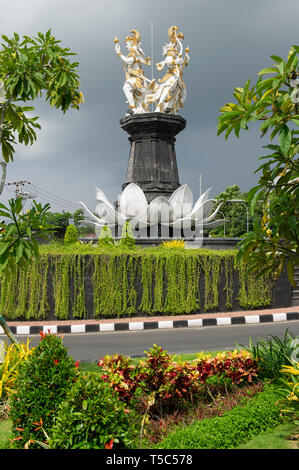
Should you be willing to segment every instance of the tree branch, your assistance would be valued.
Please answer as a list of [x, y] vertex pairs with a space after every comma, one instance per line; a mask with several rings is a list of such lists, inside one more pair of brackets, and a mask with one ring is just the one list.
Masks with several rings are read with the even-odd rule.
[[6, 171], [7, 163], [4, 161], [0, 161], [0, 165], [2, 166], [2, 174], [0, 186], [0, 195], [1, 195], [3, 191], [6, 178]]

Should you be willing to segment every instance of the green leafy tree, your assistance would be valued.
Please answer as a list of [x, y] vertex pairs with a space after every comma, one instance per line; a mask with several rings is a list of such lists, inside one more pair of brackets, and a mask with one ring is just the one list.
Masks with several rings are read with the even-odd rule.
[[[210, 235], [218, 237], [239, 237], [246, 233], [249, 229], [251, 231], [254, 218], [250, 216], [249, 207], [247, 200], [247, 192], [242, 192], [237, 184], [227, 187], [224, 191], [218, 194], [215, 198], [214, 211], [221, 201], [222, 202], [220, 213], [221, 217], [227, 220], [227, 223], [214, 229], [210, 233]], [[262, 205], [261, 201], [258, 201], [256, 209], [255, 218], [262, 218]]]
[[73, 218], [74, 224], [77, 228], [81, 221], [83, 221], [85, 219], [84, 215], [84, 211], [81, 209], [77, 209], [73, 214]]
[[[17, 198], [9, 200], [8, 207], [0, 202], [0, 217], [5, 217], [6, 221], [0, 221], [0, 276], [5, 275], [9, 282], [12, 276], [16, 276], [18, 266], [25, 268], [32, 258], [38, 259], [39, 253], [38, 238], [48, 238], [54, 226], [49, 226], [46, 221], [46, 215], [49, 208], [49, 204], [43, 206], [39, 203], [33, 202], [32, 208], [23, 214], [23, 200], [21, 196]], [[0, 324], [12, 342], [17, 342], [9, 327], [7, 325], [3, 316], [0, 314]]]
[[258, 81], [252, 87], [250, 78], [243, 88], [235, 88], [233, 95], [237, 102], [227, 104], [220, 109], [221, 113], [218, 119], [218, 135], [225, 132], [225, 140], [233, 130], [238, 138], [241, 129], [247, 130], [250, 123], [262, 120], [260, 127], [261, 138], [269, 133], [271, 143], [265, 146], [270, 153], [259, 158], [264, 161], [256, 171], [260, 173], [258, 184], [249, 191], [247, 199], [251, 209], [251, 214], [254, 215], [257, 202], [260, 198], [265, 201], [263, 208], [263, 216], [261, 221], [256, 220], [252, 231], [245, 235], [240, 245], [236, 261], [246, 263], [250, 269], [261, 275], [268, 272], [277, 280], [286, 265], [290, 282], [295, 286], [294, 273], [294, 267], [299, 264], [299, 222], [298, 218], [299, 174], [298, 152], [299, 146], [299, 79], [298, 60], [299, 46], [293, 45], [286, 60], [272, 54], [273, 65], [260, 71]]
[[72, 216], [73, 215], [69, 212], [65, 212], [63, 211], [62, 213], [58, 212], [52, 213], [54, 212], [48, 212], [47, 215], [46, 219], [48, 224], [50, 224], [54, 225], [58, 227], [67, 227], [69, 223], [69, 221]]
[[36, 128], [41, 129], [37, 118], [26, 113], [34, 111], [34, 107], [25, 105], [44, 94], [51, 107], [60, 108], [64, 114], [70, 107], [79, 109], [79, 105], [83, 100], [83, 94], [79, 90], [80, 84], [77, 73], [78, 62], [70, 62], [70, 56], [76, 55], [67, 48], [60, 47], [60, 41], [56, 40], [49, 29], [45, 35], [39, 32], [36, 38], [27, 36], [21, 37], [15, 32], [12, 38], [2, 35], [3, 42], [0, 51], [0, 143], [3, 160], [1, 163], [3, 171], [0, 187], [0, 193], [2, 193], [6, 175], [6, 166], [9, 161], [13, 161], [15, 147], [18, 142], [26, 145], [33, 144], [36, 139]]

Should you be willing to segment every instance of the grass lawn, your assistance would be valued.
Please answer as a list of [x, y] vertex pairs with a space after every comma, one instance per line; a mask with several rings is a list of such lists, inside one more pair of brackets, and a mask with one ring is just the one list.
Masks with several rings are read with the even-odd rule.
[[[237, 449], [299, 449], [299, 440], [290, 440], [289, 437], [294, 435], [294, 434], [298, 433], [298, 427], [293, 423], [285, 423], [279, 425], [272, 430], [262, 434], [256, 437], [250, 441], [237, 447]], [[5, 442], [12, 437], [11, 430], [11, 422], [9, 419], [0, 421], [0, 449], [5, 449]]]
[[[81, 370], [89, 371], [94, 372], [99, 372], [100, 370], [98, 366], [97, 367], [97, 362], [84, 362], [80, 363]], [[189, 361], [191, 361], [197, 358], [197, 354], [195, 352], [194, 354], [190, 353], [185, 353], [187, 354], [181, 354], [175, 355], [175, 356], [174, 360]], [[224, 352], [222, 351], [214, 351], [212, 352], [207, 353], [213, 356], [217, 354]], [[131, 358], [133, 362], [137, 363], [142, 359], [146, 359], [145, 358], [138, 358]]]
[[239, 449], [299, 449], [299, 439], [295, 440], [289, 440], [290, 437], [296, 434], [298, 435], [298, 426], [291, 422], [289, 423], [284, 423], [279, 425], [272, 430], [264, 433], [257, 436], [253, 439], [248, 442], [237, 447]]
[[5, 447], [5, 442], [12, 437], [11, 428], [11, 420], [7, 419], [8, 420], [4, 420], [0, 421], [0, 449], [4, 449]]

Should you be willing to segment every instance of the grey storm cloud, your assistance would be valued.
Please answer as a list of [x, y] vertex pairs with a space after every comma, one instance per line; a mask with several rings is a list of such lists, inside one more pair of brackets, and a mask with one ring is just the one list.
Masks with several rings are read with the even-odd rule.
[[[127, 108], [122, 88], [124, 79], [122, 66], [114, 51], [114, 35], [120, 39], [121, 49], [125, 51], [124, 39], [132, 28], [139, 30], [145, 55], [151, 55], [151, 24], [153, 24], [153, 53], [154, 63], [161, 61], [162, 47], [168, 38], [167, 32], [170, 25], [177, 25], [185, 34], [185, 45], [190, 45], [190, 64], [184, 75], [188, 96], [181, 114], [187, 121], [186, 129], [177, 137], [176, 151], [181, 184], [187, 183], [197, 197], [199, 192], [199, 179], [202, 174], [202, 189], [212, 186], [214, 196], [229, 185], [238, 184], [244, 192], [256, 183], [257, 177], [254, 173], [266, 142], [259, 138], [257, 126], [242, 134], [238, 140], [233, 136], [226, 142], [223, 136], [217, 137], [217, 119], [220, 107], [231, 100], [234, 87], [244, 85], [248, 78], [255, 80], [259, 70], [271, 64], [270, 54], [286, 56], [291, 46], [297, 43], [299, 4], [296, 0], [250, 0], [187, 0], [183, 2], [176, 0], [129, 0], [50, 0], [14, 0], [7, 2], [1, 0], [0, 33], [10, 36], [15, 31], [21, 34], [36, 35], [38, 31], [45, 32], [50, 28], [55, 37], [77, 54], [80, 79], [85, 100], [79, 111], [72, 110], [63, 115], [40, 99], [35, 105], [42, 127], [33, 146], [19, 146], [13, 163], [8, 166], [7, 183], [25, 178], [46, 191], [57, 196], [59, 201], [52, 199], [52, 210], [63, 210], [63, 200], [76, 204], [82, 199], [90, 209], [95, 205], [94, 186], [101, 188], [112, 202], [116, 200], [125, 177], [129, 153], [128, 136], [120, 129], [119, 121], [125, 114]], [[3, 200], [12, 194], [7, 189], [3, 194]], [[43, 194], [42, 202], [46, 202], [46, 193]], [[148, 67], [148, 77], [152, 73]]]

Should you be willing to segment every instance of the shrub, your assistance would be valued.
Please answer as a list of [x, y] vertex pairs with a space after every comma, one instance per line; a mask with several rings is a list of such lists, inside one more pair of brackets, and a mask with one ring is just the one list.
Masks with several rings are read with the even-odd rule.
[[103, 248], [108, 247], [113, 247], [114, 245], [114, 241], [111, 230], [108, 226], [104, 226], [100, 234], [98, 244], [99, 242], [99, 246]]
[[99, 374], [89, 373], [81, 373], [77, 381], [72, 387], [68, 393], [65, 400], [59, 408], [56, 421], [51, 431], [51, 435], [49, 445], [51, 449], [102, 449], [106, 447], [126, 448], [131, 446], [134, 433], [134, 416], [132, 411], [126, 409], [126, 405], [120, 401], [116, 392], [101, 378]]
[[69, 245], [77, 242], [78, 240], [78, 233], [77, 228], [73, 225], [71, 224], [67, 226], [64, 238], [64, 245]]
[[164, 240], [160, 246], [160, 247], [165, 248], [185, 248], [185, 241], [183, 240], [166, 240], [165, 242]]
[[129, 222], [125, 222], [127, 223], [123, 226], [122, 231], [121, 237], [120, 244], [121, 247], [125, 247], [130, 249], [134, 249], [136, 246], [135, 240], [131, 226]]
[[208, 419], [203, 419], [183, 428], [179, 426], [162, 441], [153, 447], [161, 449], [224, 449], [233, 448], [240, 444], [269, 429], [282, 422], [281, 407], [277, 405], [279, 395], [276, 389], [272, 386], [267, 386], [264, 391], [259, 393], [244, 404], [233, 408], [232, 410], [226, 412], [220, 417], [215, 417]]
[[185, 361], [175, 362], [174, 357], [157, 345], [153, 345], [146, 353], [146, 358], [136, 365], [127, 357], [119, 355], [106, 356], [97, 363], [104, 371], [102, 378], [110, 384], [119, 395], [121, 399], [128, 403], [135, 397], [137, 392], [139, 397], [143, 395], [146, 404], [148, 397], [151, 397], [151, 413], [160, 412], [162, 406], [168, 409], [187, 402], [191, 402], [205, 390], [204, 384], [212, 399], [211, 391], [227, 393], [232, 385], [236, 386], [250, 384], [257, 377], [257, 367], [256, 362], [252, 360], [251, 356], [247, 351], [218, 354], [214, 357], [199, 355], [198, 360], [190, 362]]
[[296, 347], [296, 341], [294, 341], [294, 337], [287, 329], [284, 336], [282, 339], [275, 336], [270, 335], [270, 339], [265, 340], [260, 338], [255, 347], [250, 337], [249, 347], [246, 348], [257, 362], [258, 366], [258, 374], [260, 378], [264, 378], [275, 379], [280, 377], [282, 366], [287, 363], [292, 365], [292, 355]]
[[99, 360], [97, 364], [102, 369], [104, 373], [101, 375], [102, 379], [109, 383], [112, 388], [117, 392], [122, 401], [129, 404], [136, 394], [136, 390], [140, 387], [140, 366], [134, 364], [130, 357], [118, 354], [115, 354], [111, 356], [107, 355]]
[[198, 375], [196, 370], [196, 366], [187, 362], [174, 363], [174, 356], [163, 350], [163, 348], [153, 345], [154, 346], [145, 352], [147, 356], [145, 360], [141, 362], [142, 370], [140, 378], [143, 382], [143, 386], [146, 393], [154, 394], [155, 398], [155, 405], [163, 404], [168, 406], [180, 402], [192, 400], [194, 395], [198, 394], [199, 388]]
[[47, 433], [54, 423], [56, 411], [59, 405], [64, 398], [68, 390], [76, 379], [77, 373], [76, 366], [73, 359], [68, 356], [66, 348], [63, 346], [61, 338], [51, 334], [45, 334], [41, 333], [41, 341], [27, 360], [21, 364], [15, 385], [15, 391], [10, 400], [10, 416], [12, 420], [14, 439], [12, 442], [12, 447], [17, 448], [24, 448], [25, 443], [36, 441], [45, 441], [44, 429]]
[[142, 403], [147, 403], [149, 396], [152, 403], [151, 408], [152, 411], [160, 410], [160, 406], [169, 406], [193, 399], [193, 397], [199, 390], [199, 384], [197, 378], [196, 366], [185, 362], [177, 363], [173, 361], [173, 357], [156, 344], [148, 351], [144, 351], [147, 355], [146, 359], [138, 363], [137, 365], [133, 364], [130, 358], [120, 355], [106, 356], [97, 363], [104, 371], [102, 378], [110, 384], [119, 395], [119, 397], [127, 403], [130, 403], [132, 399], [143, 396], [143, 400], [138, 404], [142, 407]]
[[286, 409], [282, 410], [287, 413], [292, 413], [299, 424], [299, 362], [293, 362], [293, 365], [283, 365], [282, 368], [281, 373], [283, 377], [280, 381], [285, 385], [282, 391], [285, 395], [285, 398], [281, 401]]
[[214, 357], [208, 356], [205, 357], [200, 354], [197, 362], [197, 370], [199, 373], [199, 380], [203, 383], [212, 376], [221, 377], [222, 381], [228, 379], [234, 385], [250, 383], [257, 378], [258, 372], [258, 364], [257, 360], [252, 358], [250, 353], [244, 350], [240, 352], [236, 351], [220, 353]]
[[4, 343], [3, 351], [4, 355], [4, 359], [3, 363], [0, 363], [0, 420], [2, 414], [5, 415], [6, 406], [9, 398], [15, 389], [15, 384], [18, 373], [19, 368], [23, 361], [27, 360], [32, 353], [34, 348], [30, 348], [29, 344], [29, 340], [25, 343], [15, 343], [8, 346]]

